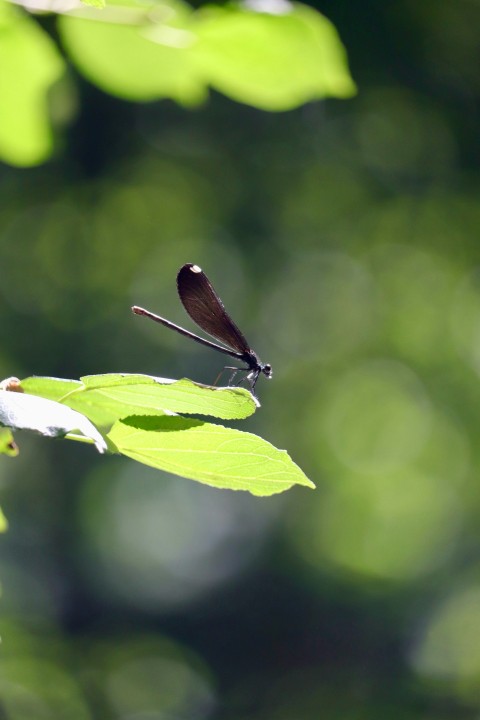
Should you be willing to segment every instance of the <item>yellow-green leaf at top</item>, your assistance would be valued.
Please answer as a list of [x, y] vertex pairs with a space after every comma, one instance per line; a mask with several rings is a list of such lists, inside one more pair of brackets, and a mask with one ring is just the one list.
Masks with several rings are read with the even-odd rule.
[[52, 153], [53, 139], [48, 110], [47, 92], [51, 85], [60, 78], [64, 70], [64, 63], [54, 43], [38, 24], [22, 10], [0, 0], [0, 159], [16, 166], [31, 166], [42, 162]]
[[216, 89], [238, 101], [271, 111], [288, 110], [315, 99], [330, 96], [343, 98], [352, 96], [357, 91], [348, 69], [346, 52], [333, 25], [322, 15], [312, 8], [285, 0], [262, 0], [256, 3], [263, 12], [243, 7], [206, 7], [198, 12], [196, 30], [199, 40], [194, 48], [195, 58], [207, 81]]
[[306, 102], [329, 96], [344, 98], [353, 95], [356, 89], [349, 72], [345, 50], [333, 25], [314, 8], [282, 0], [251, 0], [250, 6], [206, 7], [196, 11], [180, 0], [170, 0], [157, 4], [138, 3], [133, 0], [116, 0], [103, 10], [88, 8], [59, 18], [59, 32], [68, 53], [82, 73], [105, 91], [130, 100], [144, 101], [170, 97], [183, 105], [196, 105], [204, 99], [209, 85], [235, 100], [266, 110], [275, 111], [292, 109]]
[[59, 18], [58, 25], [62, 42], [76, 66], [87, 78], [107, 92], [126, 99], [137, 101], [148, 101], [164, 98], [171, 98], [184, 105], [195, 105], [202, 101], [206, 94], [206, 84], [197, 73], [190, 56], [190, 48], [195, 39], [189, 29], [191, 8], [179, 0], [173, 0], [160, 4], [114, 0], [103, 10], [86, 9], [81, 15], [64, 15]]

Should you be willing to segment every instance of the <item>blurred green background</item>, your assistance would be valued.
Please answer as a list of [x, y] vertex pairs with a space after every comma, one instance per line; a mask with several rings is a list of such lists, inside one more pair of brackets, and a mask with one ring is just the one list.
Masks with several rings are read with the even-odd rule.
[[241, 426], [286, 449], [317, 486], [316, 492], [298, 488], [272, 499], [216, 490], [115, 457], [100, 457], [89, 447], [18, 434], [20, 457], [0, 459], [1, 502], [11, 527], [1, 539], [1, 619], [0, 719], [171, 720], [457, 719], [480, 716], [480, 453], [477, 437], [480, 425], [479, 102], [480, 4], [474, 0], [453, 3], [369, 0], [361, 4], [326, 0], [316, 7], [337, 26], [359, 93], [354, 99], [316, 102], [287, 113], [266, 113], [213, 94], [207, 104], [192, 112], [167, 101], [137, 105], [108, 96], [75, 75], [75, 111], [58, 140], [54, 160], [30, 170], [0, 165], [0, 376], [52, 375], [62, 377], [122, 371], [213, 381], [223, 360], [165, 329], [131, 316], [130, 305], [137, 303], [191, 328], [175, 293], [175, 273], [185, 261], [201, 264], [260, 357], [274, 366], [273, 382], [258, 381], [262, 410]]

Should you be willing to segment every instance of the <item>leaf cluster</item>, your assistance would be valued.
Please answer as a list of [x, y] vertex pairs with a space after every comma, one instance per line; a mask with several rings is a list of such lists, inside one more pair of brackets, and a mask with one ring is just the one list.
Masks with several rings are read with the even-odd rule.
[[[322, 15], [308, 6], [283, 0], [264, 0], [254, 3], [223, 6], [205, 6], [196, 10], [182, 0], [169, 0], [159, 3], [118, 0], [105, 6], [103, 0], [73, 1], [61, 9], [56, 26], [58, 41], [46, 32], [33, 15], [4, 0], [0, 0], [0, 99], [2, 106], [0, 117], [0, 159], [17, 166], [30, 166], [43, 162], [53, 153], [54, 129], [76, 112], [72, 79], [67, 73], [69, 61], [92, 83], [107, 93], [134, 102], [145, 102], [168, 98], [186, 107], [195, 107], [206, 101], [210, 87], [236, 101], [269, 111], [285, 111], [324, 97], [351, 97], [356, 91], [349, 73], [345, 50], [333, 25]], [[34, 1], [36, 11], [53, 12], [48, 0], [24, 0], [26, 9]]]
[[176, 381], [144, 375], [118, 374], [85, 376], [80, 381], [45, 377], [31, 377], [21, 381], [14, 379], [5, 380], [0, 395], [0, 423], [5, 429], [0, 436], [0, 454], [17, 455], [11, 430], [30, 430], [49, 437], [60, 437], [94, 444], [100, 453], [118, 453], [155, 468], [218, 488], [248, 491], [257, 496], [266, 496], [281, 492], [297, 484], [314, 488], [313, 484], [287, 454], [256, 435], [191, 417], [206, 415], [225, 420], [238, 420], [250, 416], [260, 404], [249, 391], [239, 387], [217, 388], [198, 384], [186, 379]]

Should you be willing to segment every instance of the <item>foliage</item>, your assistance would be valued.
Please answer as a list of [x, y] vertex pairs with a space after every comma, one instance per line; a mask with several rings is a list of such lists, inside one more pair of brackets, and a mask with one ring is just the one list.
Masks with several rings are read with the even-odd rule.
[[[102, 454], [106, 449], [123, 454], [145, 464], [216, 487], [249, 491], [255, 495], [265, 496], [284, 491], [296, 484], [315, 487], [287, 455], [254, 435], [221, 426], [180, 417], [176, 413], [206, 414], [225, 419], [239, 419], [253, 413], [259, 402], [248, 392], [239, 388], [216, 388], [198, 385], [188, 380], [173, 381], [138, 375], [112, 374], [86, 377], [78, 381], [33, 377], [13, 384], [14, 392], [0, 391], [0, 424], [11, 429], [29, 429], [49, 437], [66, 437], [79, 440], [76, 432], [80, 431], [84, 439], [93, 443]], [[0, 449], [9, 454], [7, 444], [1, 444]], [[103, 429], [103, 437], [93, 423]]]
[[59, 80], [64, 70], [64, 65], [59, 51], [51, 40], [33, 19], [8, 3], [1, 1], [0, 7], [0, 99], [2, 110], [0, 117], [0, 158], [15, 165], [28, 166], [44, 161], [51, 153], [53, 145], [51, 122], [47, 98], [47, 94], [52, 84]]
[[[269, 0], [250, 6], [237, 4], [224, 7], [206, 7], [196, 10], [180, 0], [170, 0], [161, 3], [117, 2], [103, 6], [103, 0], [92, 0], [58, 17], [58, 34], [67, 56], [84, 76], [107, 93], [136, 102], [170, 98], [187, 107], [196, 106], [205, 101], [210, 86], [237, 101], [265, 110], [276, 111], [291, 109], [309, 101], [328, 96], [350, 97], [356, 89], [347, 69], [345, 52], [332, 24], [319, 13], [304, 5], [283, 0]], [[32, 16], [4, 0], [0, 0], [0, 99], [4, 109], [0, 117], [0, 158], [15, 165], [28, 166], [43, 162], [51, 153], [53, 131], [48, 99], [52, 87], [68, 69], [53, 38], [44, 31]], [[65, 84], [62, 93], [68, 93]]]
[[[52, 90], [52, 119], [81, 107], [67, 133], [56, 124], [56, 160], [33, 169], [0, 167], [0, 375], [93, 376], [108, 368], [211, 382], [219, 370], [210, 354], [176, 334], [133, 319], [129, 307], [137, 302], [183, 324], [172, 280], [183, 262], [198, 262], [214, 279], [227, 307], [276, 376], [261, 392], [262, 409], [239, 422], [194, 416], [266, 437], [298, 459], [319, 490], [306, 493], [303, 487], [262, 499], [247, 492], [221, 492], [113, 453], [102, 455], [78, 442], [52, 441], [22, 430], [20, 458], [0, 457], [0, 488], [10, 530], [1, 537], [2, 570], [0, 698], [5, 717], [93, 718], [148, 717], [248, 720], [340, 718], [469, 719], [479, 717], [480, 535], [480, 350], [479, 195], [478, 140], [480, 81], [477, 58], [480, 5], [469, 0], [450, 3], [323, 2], [315, 6], [333, 21], [346, 45], [360, 92], [353, 102], [315, 102], [287, 113], [263, 112], [217, 93], [196, 113], [170, 102], [129, 102], [101, 92], [71, 69]], [[57, 19], [39, 15], [34, 22], [51, 31]], [[115, 414], [105, 394], [95, 407]], [[80, 384], [57, 388], [56, 401]], [[145, 426], [165, 416], [142, 414]], [[1, 439], [15, 452], [8, 430]]]

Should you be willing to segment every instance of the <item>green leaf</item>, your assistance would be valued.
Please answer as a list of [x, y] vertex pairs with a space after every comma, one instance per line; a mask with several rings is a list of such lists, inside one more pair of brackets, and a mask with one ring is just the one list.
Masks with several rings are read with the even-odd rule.
[[[185, 378], [177, 381], [144, 375], [109, 374], [105, 375], [88, 376], [81, 378], [89, 398], [94, 398], [117, 413], [117, 419], [135, 414], [156, 414], [160, 411], [214, 416], [223, 419], [243, 419], [253, 414], [258, 406], [258, 402], [245, 388], [218, 388], [199, 384]], [[76, 394], [75, 401], [81, 396]]]
[[[259, 404], [251, 393], [242, 388], [217, 388], [200, 385], [186, 379], [175, 381], [143, 375], [106, 374], [83, 377], [80, 381], [33, 377], [20, 382], [20, 388], [57, 399], [62, 403], [16, 392], [0, 391], [0, 423], [10, 427], [32, 429], [47, 435], [64, 435], [76, 429], [95, 440], [99, 449], [105, 449], [103, 439], [89, 422], [87, 416], [101, 424], [114, 424], [108, 438], [119, 452], [148, 465], [220, 488], [246, 490], [256, 495], [269, 495], [286, 490], [296, 484], [315, 487], [284, 451], [279, 450], [255, 435], [182, 417], [159, 414], [176, 412], [212, 415], [230, 419], [244, 418], [253, 413]], [[99, 446], [99, 437], [104, 446]]]
[[0, 533], [6, 532], [8, 528], [8, 522], [1, 508], [0, 509]]
[[346, 52], [333, 25], [316, 10], [301, 4], [291, 4], [284, 0], [267, 3], [274, 12], [258, 12], [238, 7], [207, 7], [198, 12], [196, 30], [199, 40], [193, 50], [198, 66], [202, 68], [205, 78], [213, 87], [238, 101], [271, 111], [288, 110], [315, 99], [327, 96], [349, 97], [355, 93], [355, 86], [348, 70]]
[[80, 71], [94, 83], [108, 92], [127, 99], [143, 101], [169, 97], [185, 105], [194, 105], [206, 99], [208, 85], [239, 101], [270, 111], [287, 110], [309, 101], [328, 96], [349, 97], [355, 93], [355, 86], [349, 74], [345, 50], [333, 25], [316, 10], [301, 4], [292, 4], [285, 0], [260, 0], [260, 6], [267, 6], [267, 11], [260, 12], [240, 6], [203, 8], [193, 14], [190, 6], [174, 0], [156, 6], [117, 0], [101, 12], [92, 9], [59, 18], [59, 31], [65, 46]]
[[163, 98], [171, 98], [184, 105], [195, 105], [204, 100], [207, 93], [206, 85], [197, 72], [192, 62], [190, 48], [195, 39], [189, 28], [191, 13], [190, 7], [179, 0], [171, 0], [160, 5], [129, 2], [121, 3], [117, 1], [114, 5], [110, 3], [102, 12], [86, 8], [82, 17], [65, 15], [59, 18], [58, 27], [62, 41], [76, 66], [89, 79], [105, 91], [122, 98], [139, 101], [148, 101]]
[[1, 100], [0, 123], [0, 157], [10, 164], [20, 166], [31, 166], [42, 162], [52, 153], [53, 142], [48, 110], [47, 91], [52, 84], [59, 79], [64, 71], [64, 63], [54, 43], [32, 18], [13, 6], [0, 0], [0, 96]]
[[79, 381], [50, 377], [33, 376], [20, 381], [21, 388], [27, 393], [53, 400], [60, 401], [66, 395], [72, 391], [83, 387], [83, 383]]
[[115, 423], [108, 437], [122, 454], [147, 465], [219, 488], [248, 491], [255, 495], [266, 496], [285, 491], [297, 483], [314, 489], [313, 484], [283, 450], [279, 450], [264, 440], [252, 434], [191, 419], [164, 416], [166, 417], [132, 417]]
[[93, 7], [99, 9], [101, 9], [105, 8], [105, 0], [81, 0], [81, 2], [85, 5]]
[[259, 404], [251, 393], [242, 388], [216, 388], [198, 384], [186, 379], [177, 381], [136, 374], [105, 374], [82, 377], [80, 382], [76, 381], [34, 377], [21, 381], [21, 387], [28, 392], [60, 401], [85, 415], [99, 427], [110, 427], [116, 420], [132, 415], [158, 415], [167, 412], [211, 415], [222, 419], [243, 419], [254, 413]]
[[49, 437], [63, 437], [70, 433], [81, 432], [87, 438], [95, 444], [99, 452], [105, 452], [107, 448], [105, 441], [93, 424], [84, 416], [68, 407], [51, 400], [19, 392], [4, 391], [0, 391], [0, 425], [13, 429], [22, 430], [30, 430]]
[[[5, 454], [11, 457], [14, 457], [18, 455], [19, 451], [12, 434], [9, 428], [0, 427], [0, 454]], [[0, 522], [1, 525], [1, 519]]]

